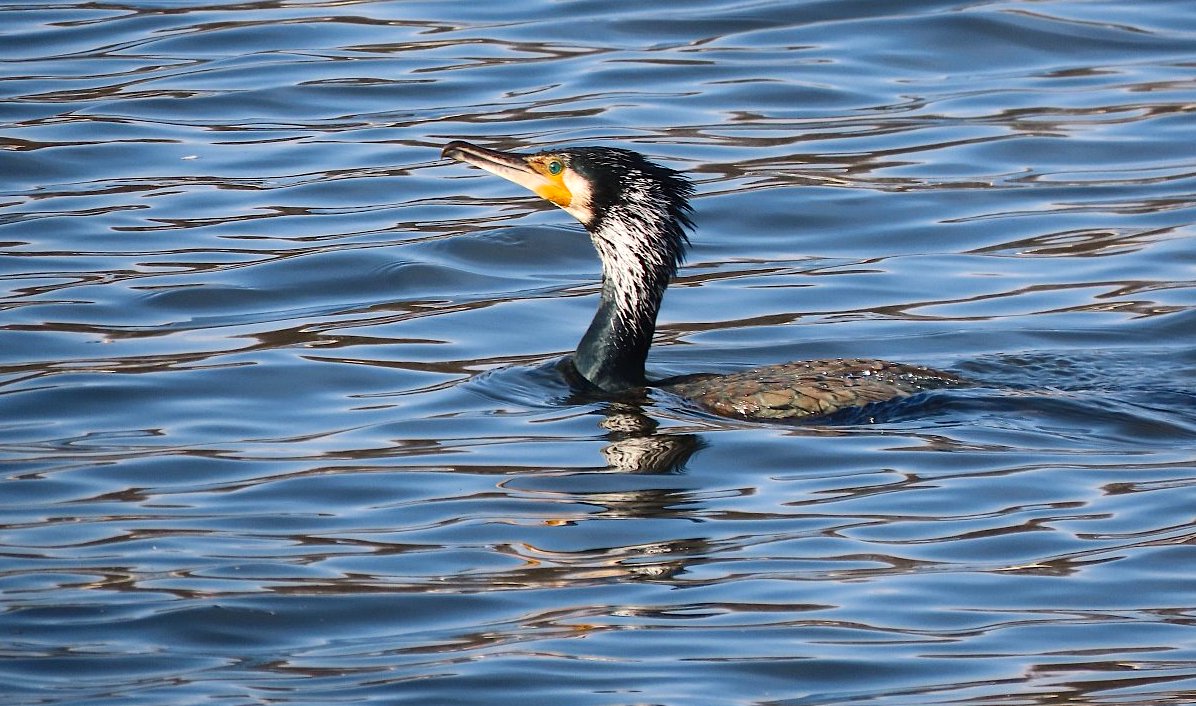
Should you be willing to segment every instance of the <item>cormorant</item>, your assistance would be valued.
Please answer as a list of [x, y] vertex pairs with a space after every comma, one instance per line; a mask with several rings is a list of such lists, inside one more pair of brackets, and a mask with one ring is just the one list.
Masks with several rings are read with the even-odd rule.
[[652, 162], [636, 152], [620, 148], [580, 147], [521, 154], [498, 151], [456, 140], [445, 146], [441, 155], [471, 164], [527, 188], [573, 215], [587, 229], [603, 266], [600, 306], [571, 359], [576, 370], [590, 385], [609, 393], [622, 393], [651, 385], [678, 394], [717, 414], [744, 419], [793, 419], [825, 415], [938, 388], [967, 384], [956, 375], [923, 367], [870, 359], [813, 360], [771, 365], [728, 374], [700, 373], [652, 382], [645, 377], [645, 364], [662, 298], [688, 247], [687, 231], [692, 229], [690, 198], [695, 191], [691, 182], [678, 172]]

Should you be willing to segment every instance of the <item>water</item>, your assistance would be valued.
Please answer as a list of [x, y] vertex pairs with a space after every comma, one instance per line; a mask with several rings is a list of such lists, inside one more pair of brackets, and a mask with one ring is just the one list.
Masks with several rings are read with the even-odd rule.
[[[0, 5], [0, 451], [0, 693], [5, 704], [659, 704], [807, 706], [830, 704], [1186, 704], [1196, 700], [1196, 595], [1193, 511], [1196, 481], [1196, 130], [1196, 8], [1189, 2], [871, 2], [445, 3], [417, 2], [81, 3]], [[649, 368], [660, 376], [828, 356], [876, 356], [950, 369], [979, 383], [896, 405], [874, 420], [785, 426], [712, 419], [659, 394], [641, 408], [576, 397], [552, 365], [576, 344], [596, 303], [597, 260], [577, 225], [513, 185], [437, 156], [451, 138], [509, 148], [598, 143], [637, 148], [697, 179], [695, 247], [663, 309]]]

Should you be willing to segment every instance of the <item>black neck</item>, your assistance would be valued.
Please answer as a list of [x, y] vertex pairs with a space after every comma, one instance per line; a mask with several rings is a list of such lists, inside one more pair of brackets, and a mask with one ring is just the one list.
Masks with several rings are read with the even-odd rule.
[[618, 297], [609, 281], [604, 280], [600, 305], [574, 356], [574, 363], [579, 373], [592, 384], [607, 392], [618, 392], [646, 385], [645, 363], [651, 344], [661, 299], [659, 295], [653, 297], [637, 310], [630, 310]]
[[[694, 192], [690, 183], [679, 174], [626, 151], [605, 150], [603, 159], [619, 163], [591, 180], [590, 216], [584, 223], [602, 263], [601, 303], [574, 356], [576, 370], [593, 385], [609, 393], [645, 386], [645, 363], [652, 341], [663, 294], [680, 263], [688, 243], [685, 232], [690, 226], [688, 197]], [[596, 155], [590, 155], [593, 162], [601, 162]]]

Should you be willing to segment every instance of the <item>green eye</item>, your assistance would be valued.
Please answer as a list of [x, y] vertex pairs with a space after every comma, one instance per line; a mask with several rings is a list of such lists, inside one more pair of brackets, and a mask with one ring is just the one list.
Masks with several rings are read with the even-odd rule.
[[558, 175], [564, 170], [564, 166], [560, 160], [554, 160], [548, 163], [547, 168], [548, 172], [552, 175]]

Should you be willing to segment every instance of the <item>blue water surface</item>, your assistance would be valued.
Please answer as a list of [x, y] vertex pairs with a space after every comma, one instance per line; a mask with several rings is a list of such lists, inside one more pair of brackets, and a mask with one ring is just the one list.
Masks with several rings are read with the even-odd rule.
[[[1196, 54], [1196, 6], [1190, 2], [710, 0], [702, 2], [86, 2], [0, 4], [0, 700], [5, 704], [485, 704], [489, 706], [1153, 705], [1196, 702]], [[866, 417], [784, 425], [718, 419], [657, 391], [638, 404], [576, 395], [555, 365], [581, 337], [597, 302], [599, 266], [584, 231], [563, 212], [508, 183], [438, 155], [453, 138], [510, 150], [593, 144], [634, 148], [696, 180], [693, 251], [666, 297], [649, 366], [654, 375], [731, 370], [803, 358], [872, 356], [945, 368], [976, 385], [919, 396]]]

